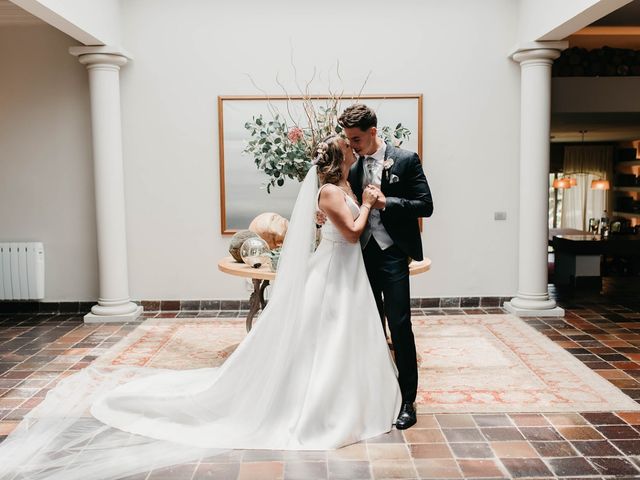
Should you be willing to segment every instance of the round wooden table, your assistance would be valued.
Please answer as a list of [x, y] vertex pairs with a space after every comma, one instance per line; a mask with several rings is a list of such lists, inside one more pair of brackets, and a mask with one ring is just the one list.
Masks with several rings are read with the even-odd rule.
[[[248, 333], [251, 330], [253, 318], [259, 310], [265, 308], [267, 302], [264, 300], [264, 292], [266, 288], [276, 277], [276, 272], [272, 271], [269, 265], [263, 265], [258, 268], [253, 268], [244, 263], [238, 263], [230, 256], [221, 259], [218, 263], [218, 269], [223, 272], [232, 275], [252, 279], [254, 289], [249, 298], [249, 311], [246, 320], [246, 328]], [[428, 257], [421, 261], [412, 261], [409, 266], [410, 275], [415, 275], [423, 273], [429, 270], [431, 266], [431, 261]]]

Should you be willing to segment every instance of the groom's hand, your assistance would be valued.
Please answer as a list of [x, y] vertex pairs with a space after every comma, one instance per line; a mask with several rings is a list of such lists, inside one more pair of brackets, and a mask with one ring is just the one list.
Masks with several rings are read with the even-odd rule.
[[378, 209], [383, 210], [386, 206], [386, 199], [385, 195], [381, 191], [379, 186], [372, 184], [368, 185], [373, 188], [377, 191], [378, 197], [377, 201], [376, 202], [373, 206], [374, 209]]
[[318, 210], [317, 209], [315, 216], [315, 222], [317, 227], [320, 228], [326, 221], [326, 216], [322, 211]]

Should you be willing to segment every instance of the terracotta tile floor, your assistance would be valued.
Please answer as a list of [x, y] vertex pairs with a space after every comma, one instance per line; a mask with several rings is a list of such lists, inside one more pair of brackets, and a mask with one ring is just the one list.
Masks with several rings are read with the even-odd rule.
[[[386, 435], [335, 451], [310, 452], [234, 451], [225, 455], [136, 476], [130, 479], [344, 479], [397, 478], [640, 478], [640, 412], [575, 412], [558, 414], [446, 414], [422, 415], [415, 427], [403, 432], [395, 430]], [[60, 378], [86, 366], [137, 325], [83, 325], [81, 316], [13, 315], [0, 317], [0, 441], [6, 437], [29, 410], [39, 403]], [[559, 301], [566, 310], [565, 318], [527, 318], [527, 323], [561, 346], [635, 400], [640, 401], [640, 299], [613, 299], [597, 297], [591, 300], [567, 298]], [[460, 314], [502, 313], [500, 306], [464, 309], [416, 309], [413, 313], [430, 315], [454, 312]], [[204, 312], [199, 316], [244, 317], [245, 311]], [[184, 314], [162, 312], [163, 318]]]

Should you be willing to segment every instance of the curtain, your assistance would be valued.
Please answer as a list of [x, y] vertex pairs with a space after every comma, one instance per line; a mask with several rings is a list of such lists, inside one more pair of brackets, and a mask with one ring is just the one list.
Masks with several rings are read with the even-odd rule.
[[561, 227], [588, 230], [588, 224], [589, 218], [601, 218], [608, 206], [608, 190], [591, 190], [591, 181], [599, 179], [611, 180], [612, 174], [613, 146], [596, 146], [580, 145], [564, 147], [564, 176], [571, 176], [576, 179], [577, 185], [569, 189], [565, 189], [563, 193], [563, 199]]

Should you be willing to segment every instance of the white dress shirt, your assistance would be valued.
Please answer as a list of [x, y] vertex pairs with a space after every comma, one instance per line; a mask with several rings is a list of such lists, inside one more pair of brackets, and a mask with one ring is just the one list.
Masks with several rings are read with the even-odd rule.
[[[370, 183], [380, 186], [382, 178], [383, 166], [386, 150], [386, 145], [384, 142], [381, 147], [373, 154], [363, 158], [363, 190]], [[381, 220], [381, 214], [379, 209], [371, 209], [368, 220], [372, 235], [382, 250], [386, 249], [393, 245], [393, 241], [384, 227]], [[376, 162], [370, 162], [372, 157]], [[369, 168], [369, 164], [371, 164], [372, 169]]]

